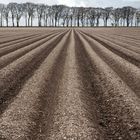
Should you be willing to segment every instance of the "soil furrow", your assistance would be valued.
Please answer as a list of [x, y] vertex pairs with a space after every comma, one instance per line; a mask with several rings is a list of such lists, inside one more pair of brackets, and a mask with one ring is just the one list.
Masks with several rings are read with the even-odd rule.
[[123, 139], [121, 140], [128, 139], [135, 140], [140, 138], [140, 105], [139, 103], [140, 101], [135, 94], [125, 83], [100, 57], [100, 56], [95, 53], [92, 48], [86, 40], [79, 34], [78, 35], [80, 39], [83, 43], [84, 49], [87, 54], [87, 58], [86, 59], [91, 62], [91, 68], [92, 69], [88, 68], [91, 75], [92, 82], [95, 89], [96, 95], [95, 95], [97, 102], [98, 107], [99, 107], [100, 114], [99, 116], [101, 123], [100, 123], [106, 133], [106, 137], [103, 139]]
[[9, 42], [21, 39], [23, 39], [23, 37], [26, 38], [30, 37], [36, 34], [31, 34], [27, 35], [29, 34], [22, 34], [24, 33], [18, 35], [17, 34], [15, 38], [12, 34], [10, 37], [3, 37], [5, 38], [0, 40], [0, 44], [8, 43]]
[[130, 63], [124, 59], [117, 55], [113, 53], [109, 50], [103, 46], [95, 40], [94, 40], [91, 38], [83, 34], [82, 34], [84, 37], [89, 43], [92, 47], [95, 52], [103, 59], [108, 63], [108, 64], [123, 80], [138, 96], [139, 98], [140, 96], [140, 69], [134, 65]]
[[[114, 38], [115, 39], [117, 44], [119, 41], [126, 43], [127, 45], [131, 45], [130, 44], [134, 46], [139, 47], [139, 44], [140, 42], [139, 42], [135, 40], [126, 38], [121, 36], [120, 38], [119, 36], [112, 34], [114, 35], [108, 35], [108, 39], [112, 39], [112, 42]], [[103, 34], [101, 35], [105, 36], [107, 35]], [[118, 41], [118, 42], [117, 43], [117, 41]]]
[[[33, 33], [31, 29], [28, 30], [30, 31], [23, 33], [25, 32], [20, 32], [18, 35], [18, 31], [16, 32], [11, 33], [11, 36], [5, 38], [0, 40], [0, 44], [4, 44], [9, 42], [10, 43], [14, 41], [19, 41], [17, 40], [24, 38], [22, 37], [26, 38], [31, 37], [31, 36], [43, 33], [44, 34], [45, 33], [46, 34], [49, 32], [46, 33], [45, 30], [41, 32], [37, 32], [33, 31]], [[55, 30], [53, 31], [51, 31], [48, 33], [52, 32], [52, 34]]]
[[[8, 42], [7, 42], [0, 44], [0, 48], [7, 47], [8, 46], [9, 48], [9, 45], [14, 45], [20, 43], [22, 42], [20, 41], [29, 40], [27, 39], [32, 38], [38, 36], [43, 36], [44, 34], [44, 36], [47, 34], [41, 33], [39, 33], [37, 34], [25, 37], [24, 36], [23, 34], [23, 38], [16, 40]], [[54, 33], [56, 32], [52, 32], [48, 34], [47, 35], [49, 35]]]
[[[4, 55], [4, 51], [2, 52], [0, 52], [5, 56], [0, 57], [0, 69], [2, 68], [13, 61], [24, 55], [30, 51], [38, 47], [50, 39], [51, 39], [56, 36], [60, 35], [60, 32], [59, 34], [57, 33], [58, 34], [53, 33], [55, 34], [45, 37], [41, 37], [39, 41], [37, 38], [37, 42], [33, 41], [35, 42], [25, 46], [19, 46], [23, 48], [17, 48], [17, 49], [16, 51], [14, 47], [14, 51], [8, 50], [9, 51], [5, 53], [9, 53], [6, 55], [6, 54]], [[29, 42], [25, 43], [28, 44], [28, 43]]]
[[0, 102], [0, 140], [140, 140], [140, 65], [140, 61], [139, 38], [140, 32], [139, 28], [0, 28]]
[[[49, 127], [50, 131], [49, 135], [47, 135], [47, 139], [50, 140], [55, 140], [53, 139], [62, 140], [76, 140], [76, 139], [80, 140], [84, 139], [88, 140], [95, 139], [103, 139], [98, 128], [98, 126], [96, 122], [95, 111], [94, 109], [92, 110], [89, 109], [89, 104], [91, 105], [92, 100], [91, 100], [88, 92], [89, 92], [85, 86], [82, 82], [83, 81], [82, 77], [79, 72], [78, 74], [78, 69], [80, 70], [76, 61], [76, 57], [77, 57], [75, 53], [76, 49], [74, 36], [72, 31], [71, 37], [69, 38], [69, 42], [71, 42], [68, 46], [67, 54], [64, 66], [63, 71], [62, 79], [59, 82], [59, 86], [57, 90], [57, 97], [54, 104], [56, 104], [54, 111], [52, 115], [53, 116], [52, 123], [49, 124], [50, 128]], [[86, 97], [84, 100], [88, 100], [85, 103], [82, 98], [83, 98]], [[43, 126], [47, 127], [47, 124]]]
[[4, 48], [4, 47], [8, 47], [14, 45], [15, 45], [22, 42], [27, 41], [30, 39], [40, 36], [40, 34], [36, 35], [34, 35], [24, 38], [14, 41], [13, 41], [6, 43], [0, 45], [0, 50]]
[[13, 97], [17, 94], [18, 94], [17, 89], [20, 89], [24, 81], [30, 77], [33, 72], [38, 68], [41, 63], [49, 54], [56, 45], [61, 39], [64, 35], [64, 32], [62, 35], [58, 36], [55, 37], [50, 40], [44, 44], [23, 56], [4, 68], [0, 70], [0, 103], [1, 109], [0, 107], [1, 113], [2, 113], [6, 106]]
[[107, 41], [96, 36], [96, 37], [92, 35], [90, 35], [86, 33], [85, 33], [86, 35], [91, 37], [98, 42], [108, 49], [110, 50], [121, 57], [125, 59], [131, 63], [135, 65], [140, 68], [140, 55], [134, 52], [124, 48], [120, 47], [120, 46], [110, 42], [111, 41]]
[[[68, 49], [64, 46], [66, 45], [66, 41], [68, 41], [68, 34], [65, 34], [65, 35], [57, 45], [43, 62], [30, 79], [24, 84], [16, 98], [13, 101], [7, 109], [1, 116], [0, 121], [0, 128], [1, 138], [9, 140], [14, 140], [18, 138], [22, 140], [30, 139], [45, 139], [41, 133], [40, 126], [38, 126], [42, 123], [40, 122], [42, 117], [47, 114], [48, 114], [45, 119], [44, 117], [46, 123], [49, 124], [47, 118], [50, 117], [50, 120], [52, 116], [49, 116], [51, 113], [53, 109], [54, 103], [53, 105], [53, 100], [56, 95], [55, 94], [55, 89], [59, 83], [58, 84], [57, 77], [59, 81], [59, 79], [64, 71], [59, 71], [59, 75], [56, 68], [57, 68], [62, 66], [65, 60], [65, 59], [59, 63], [58, 62], [65, 53], [66, 49]], [[56, 73], [56, 77], [50, 78], [55, 75], [53, 74]], [[9, 122], [8, 124], [6, 123]]]
[[119, 47], [125, 48], [136, 53], [140, 54], [140, 48], [139, 47], [140, 45], [134, 46], [136, 45], [132, 42], [130, 42], [134, 45], [133, 46], [129, 43], [124, 42], [121, 40], [115, 39], [117, 38], [109, 37], [111, 36], [106, 37], [103, 35], [96, 35], [96, 36], [101, 38], [102, 40], [102, 38], [115, 44], [121, 46]]

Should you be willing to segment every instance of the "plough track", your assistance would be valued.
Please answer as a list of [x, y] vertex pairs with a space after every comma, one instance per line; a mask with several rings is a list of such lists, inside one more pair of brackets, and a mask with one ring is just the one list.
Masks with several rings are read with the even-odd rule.
[[[74, 29], [60, 28], [25, 29], [0, 29], [0, 113], [0, 140], [118, 140], [140, 140], [140, 60], [139, 49], [140, 45], [137, 36], [136, 39], [137, 43], [134, 43], [134, 48], [132, 45], [136, 35], [140, 35], [140, 29], [133, 28], [135, 30], [124, 28], [122, 33], [124, 33], [122, 41], [116, 37], [121, 33], [120, 29]], [[132, 41], [131, 46], [128, 43], [130, 37]], [[108, 37], [104, 35], [109, 33]], [[128, 41], [124, 42], [126, 38]], [[127, 30], [131, 35], [126, 32]]]

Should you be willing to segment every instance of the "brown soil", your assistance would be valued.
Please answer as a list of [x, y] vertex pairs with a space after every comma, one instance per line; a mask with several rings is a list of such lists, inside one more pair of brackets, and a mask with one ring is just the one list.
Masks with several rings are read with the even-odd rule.
[[26, 29], [22, 28], [13, 28], [5, 29], [1, 28], [0, 31], [0, 140], [140, 140], [140, 53], [140, 28], [135, 28], [64, 28], [30, 28]]

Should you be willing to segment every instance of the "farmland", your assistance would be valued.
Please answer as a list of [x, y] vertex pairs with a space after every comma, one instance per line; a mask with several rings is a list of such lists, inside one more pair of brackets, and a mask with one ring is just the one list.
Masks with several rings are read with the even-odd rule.
[[0, 31], [0, 140], [85, 140], [136, 140], [140, 139], [140, 54], [140, 28], [1, 28]]

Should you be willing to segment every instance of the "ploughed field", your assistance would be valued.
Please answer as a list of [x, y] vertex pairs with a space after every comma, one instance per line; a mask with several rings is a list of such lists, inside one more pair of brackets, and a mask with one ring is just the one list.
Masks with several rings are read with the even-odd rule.
[[140, 28], [61, 28], [7, 28], [1, 28], [0, 31], [0, 140], [140, 140]]

